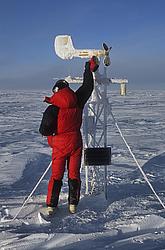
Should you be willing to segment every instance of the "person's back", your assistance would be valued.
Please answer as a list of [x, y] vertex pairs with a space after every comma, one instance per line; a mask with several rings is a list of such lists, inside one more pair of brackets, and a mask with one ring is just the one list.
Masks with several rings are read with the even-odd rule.
[[57, 107], [58, 107], [58, 117], [57, 122], [56, 135], [57, 135], [69, 132], [79, 131], [81, 126], [82, 120], [82, 109], [78, 106], [78, 102], [76, 94], [68, 87], [62, 89], [53, 95], [49, 100], [51, 103]]

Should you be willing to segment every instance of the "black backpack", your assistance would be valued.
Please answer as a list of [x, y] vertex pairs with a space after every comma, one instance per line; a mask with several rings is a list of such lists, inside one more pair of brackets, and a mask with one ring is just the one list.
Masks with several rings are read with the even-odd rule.
[[55, 135], [57, 128], [57, 120], [58, 112], [59, 108], [53, 105], [49, 105], [44, 112], [43, 115], [39, 129], [39, 132], [44, 136]]

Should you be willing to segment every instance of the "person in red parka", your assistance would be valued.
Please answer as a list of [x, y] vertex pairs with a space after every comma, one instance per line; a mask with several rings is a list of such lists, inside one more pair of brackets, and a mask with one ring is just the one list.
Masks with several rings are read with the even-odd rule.
[[82, 138], [80, 130], [82, 122], [82, 118], [83, 108], [85, 104], [91, 95], [94, 87], [93, 75], [92, 72], [96, 71], [98, 67], [98, 60], [96, 57], [92, 57], [90, 61], [85, 63], [85, 68], [83, 76], [83, 83], [78, 90], [74, 92], [69, 86], [68, 82], [62, 79], [57, 81], [52, 90], [54, 94], [50, 97], [45, 97], [45, 102], [52, 104], [56, 107], [56, 131], [55, 135], [47, 136], [49, 146], [52, 148], [52, 173], [49, 181], [48, 188], [47, 199], [46, 201], [48, 214], [50, 215], [55, 212], [58, 204], [59, 196], [62, 185], [62, 181], [65, 169], [65, 166], [67, 162], [68, 176], [69, 195], [68, 196], [69, 210], [72, 214], [76, 212], [76, 208], [78, 204], [80, 196], [80, 190], [81, 184], [80, 173], [82, 150], [83, 146], [82, 142]]

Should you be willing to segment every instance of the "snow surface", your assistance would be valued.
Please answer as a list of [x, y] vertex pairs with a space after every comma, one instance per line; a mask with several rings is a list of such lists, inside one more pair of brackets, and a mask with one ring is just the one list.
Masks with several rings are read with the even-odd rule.
[[[51, 152], [45, 139], [39, 134], [38, 129], [42, 114], [47, 105], [42, 102], [44, 96], [50, 94], [48, 90], [39, 91], [0, 91], [0, 203], [0, 249], [4, 250], [11, 249], [57, 249], [66, 250], [103, 249], [142, 250], [165, 249], [165, 212], [149, 188], [129, 153], [112, 121], [108, 127], [108, 142], [112, 149], [112, 164], [108, 169], [108, 200], [105, 200], [103, 192], [97, 195], [85, 195], [84, 169], [82, 169], [82, 189], [81, 200], [76, 214], [70, 215], [67, 209], [67, 179], [65, 175], [59, 206], [59, 210], [50, 224], [40, 224], [37, 214], [39, 210], [44, 209], [48, 182], [50, 173], [46, 175], [33, 196], [14, 222], [3, 222], [14, 216], [48, 165], [51, 159]], [[135, 155], [161, 199], [165, 204], [165, 154], [164, 150], [165, 132], [165, 91], [134, 91], [129, 93], [126, 97], [119, 96], [117, 92], [110, 92], [109, 97], [112, 104], [113, 112], [124, 135]]]

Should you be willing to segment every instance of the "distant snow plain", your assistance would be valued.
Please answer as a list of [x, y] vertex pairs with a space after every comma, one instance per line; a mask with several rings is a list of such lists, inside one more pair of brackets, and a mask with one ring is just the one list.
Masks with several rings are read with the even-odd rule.
[[[77, 250], [92, 249], [99, 250], [106, 249], [135, 250], [139, 249], [144, 250], [165, 249], [165, 212], [158, 201], [149, 188], [127, 149], [111, 119], [108, 125], [108, 144], [112, 149], [112, 163], [108, 168], [108, 199], [106, 200], [103, 193], [85, 195], [85, 186], [84, 167], [81, 172], [82, 180], [82, 187], [81, 200], [76, 214], [70, 215], [67, 209], [67, 172], [65, 176], [57, 214], [49, 224], [40, 224], [37, 214], [40, 209], [45, 206], [45, 201], [50, 171], [45, 177], [30, 200], [14, 222], [3, 223], [5, 219], [14, 216], [50, 162], [51, 158], [51, 151], [47, 144], [46, 139], [39, 134], [38, 129], [46, 105], [43, 101], [43, 97], [51, 93], [47, 90], [12, 90], [0, 91], [0, 249], [4, 250], [11, 249], [46, 249]], [[112, 110], [125, 137], [141, 166], [161, 199], [165, 204], [165, 91], [129, 91], [125, 97], [119, 96], [118, 92], [109, 90], [108, 96], [112, 106]]]

